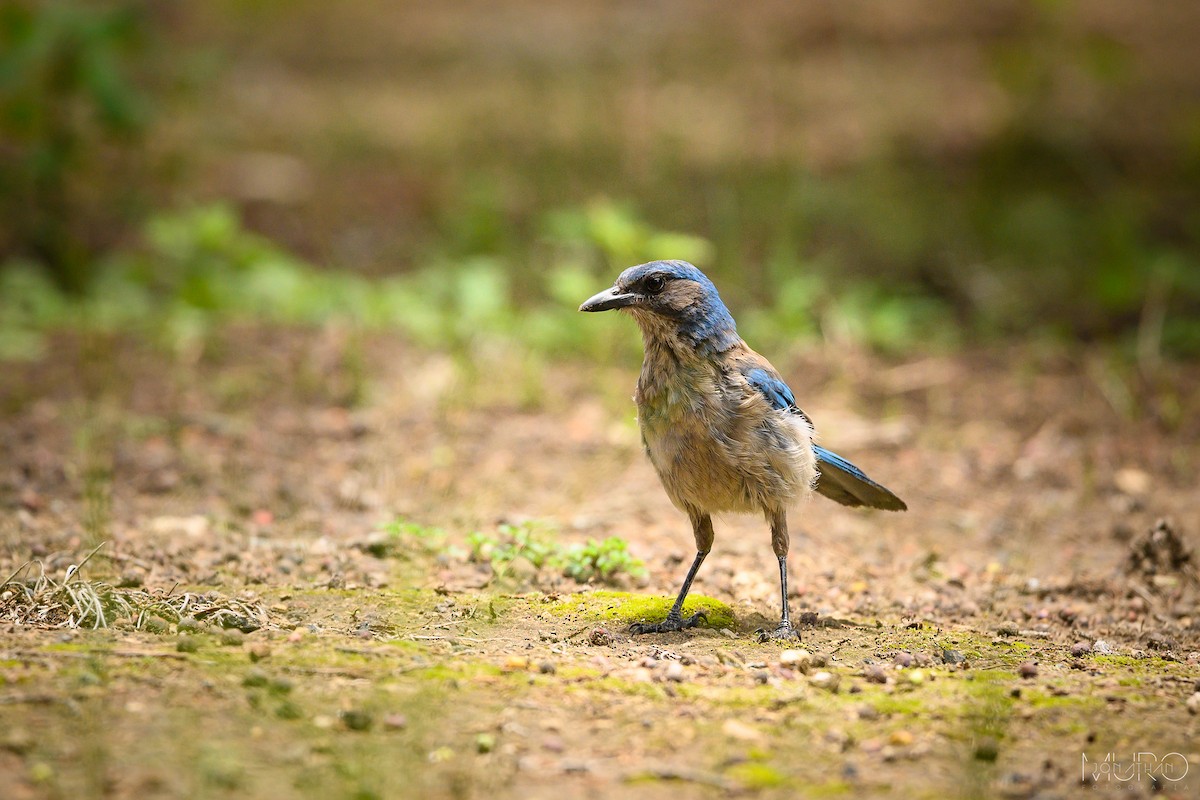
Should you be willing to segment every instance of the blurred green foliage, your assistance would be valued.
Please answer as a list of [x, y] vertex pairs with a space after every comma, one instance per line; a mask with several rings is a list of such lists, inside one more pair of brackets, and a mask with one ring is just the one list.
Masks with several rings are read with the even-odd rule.
[[495, 535], [477, 531], [470, 534], [467, 539], [469, 550], [468, 556], [471, 560], [489, 565], [496, 580], [507, 578], [514, 562], [521, 558], [536, 572], [549, 568], [580, 583], [596, 582], [615, 585], [626, 576], [636, 578], [646, 576], [644, 563], [629, 553], [627, 542], [619, 537], [610, 537], [602, 541], [590, 539], [585, 543], [563, 545], [552, 539], [552, 532], [534, 523], [523, 523], [519, 525], [500, 525]]
[[[171, 350], [184, 351], [202, 343], [214, 327], [233, 321], [309, 325], [337, 323], [365, 330], [399, 330], [423, 345], [465, 355], [468, 361], [486, 361], [488, 342], [505, 340], [528, 352], [553, 357], [636, 358], [639, 351], [634, 327], [616, 319], [607, 325], [576, 310], [580, 302], [612, 282], [614, 268], [596, 264], [618, 264], [683, 253], [703, 254], [711, 245], [697, 237], [654, 231], [627, 211], [598, 202], [582, 210], [555, 212], [545, 221], [551, 254], [539, 284], [519, 295], [513, 288], [510, 267], [502, 259], [479, 256], [456, 263], [437, 263], [409, 275], [375, 278], [315, 268], [247, 229], [228, 205], [209, 206], [153, 217], [145, 224], [143, 247], [114, 255], [97, 268], [91, 291], [82, 297], [65, 293], [34, 264], [15, 262], [0, 270], [0, 359], [38, 358], [44, 353], [44, 335], [57, 329], [78, 328], [142, 335]], [[742, 330], [760, 346], [783, 347], [810, 342], [821, 332], [843, 343], [897, 352], [936, 341], [952, 342], [953, 326], [936, 329], [945, 315], [929, 297], [892, 295], [866, 283], [833, 291], [823, 279], [812, 276], [786, 280], [775, 302], [747, 313]]]
[[148, 120], [149, 102], [131, 78], [130, 63], [142, 57], [143, 16], [139, 3], [60, 0], [18, 2], [0, 5], [0, 218], [0, 249], [21, 253], [42, 263], [61, 289], [78, 294], [88, 287], [92, 262], [97, 254], [120, 239], [126, 208], [137, 183], [132, 180], [138, 155], [135, 151]]
[[[574, 307], [627, 266], [653, 258], [690, 259], [712, 275], [752, 344], [773, 354], [820, 339], [896, 352], [975, 337], [1051, 333], [1079, 339], [1136, 337], [1141, 351], [1200, 354], [1200, 102], [1175, 102], [1170, 86], [1189, 86], [1164, 52], [1151, 64], [1152, 39], [1118, 37], [1102, 11], [1063, 1], [1002, 4], [1004, 13], [964, 10], [960, 31], [933, 5], [915, 4], [909, 26], [832, 9], [772, 10], [760, 18], [713, 10], [676, 30], [638, 29], [633, 51], [591, 34], [587, 19], [609, 19], [602, 3], [581, 3], [561, 18], [563, 44], [527, 39], [521, 15], [488, 20], [450, 7], [435, 15], [359, 2], [229, 3], [162, 10], [141, 0], [27, 0], [0, 8], [0, 228], [0, 286], [23, 296], [0, 299], [0, 351], [36, 353], [40, 331], [64, 325], [134, 326], [178, 347], [229, 318], [401, 328], [416, 340], [478, 359], [491, 336], [545, 355], [635, 353], [637, 341], [616, 320], [581, 321]], [[179, 103], [146, 75], [163, 72], [156, 51], [170, 49], [179, 61], [206, 36], [228, 69], [214, 68], [204, 92]], [[967, 48], [984, 112], [918, 105], [942, 94], [917, 50], [938, 64]], [[142, 215], [144, 247], [130, 247], [128, 221], [140, 215], [134, 198], [174, 191], [186, 196], [244, 195], [200, 210]], [[852, 156], [817, 158], [805, 145], [825, 115], [869, 128]], [[182, 188], [145, 168], [153, 148], [184, 152], [203, 180]], [[921, 123], [900, 125], [869, 107], [876, 80], [915, 99], [891, 104]], [[168, 118], [177, 139], [145, 137], [152, 110]], [[239, 183], [245, 164], [258, 164], [268, 190]], [[91, 296], [71, 302], [45, 287], [36, 270], [45, 268], [59, 290]], [[821, 106], [822, 88], [845, 93], [845, 108]], [[279, 159], [278, 155], [302, 178], [279, 181]], [[825, 150], [840, 154], [843, 144], [825, 130]], [[454, 35], [422, 36], [427, 24]], [[1145, 119], [1121, 120], [1127, 106]]]

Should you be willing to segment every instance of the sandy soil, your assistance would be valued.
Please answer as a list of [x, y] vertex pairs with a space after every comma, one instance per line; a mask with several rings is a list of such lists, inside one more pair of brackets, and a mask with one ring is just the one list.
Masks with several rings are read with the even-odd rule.
[[[854, 512], [817, 497], [793, 513], [793, 611], [806, 619], [800, 655], [754, 635], [775, 618], [775, 572], [765, 524], [755, 518], [727, 517], [694, 591], [720, 625], [657, 637], [629, 637], [627, 624], [665, 607], [693, 552], [685, 519], [667, 501], [639, 447], [629, 395], [635, 367], [550, 366], [539, 371], [543, 401], [531, 404], [528, 377], [375, 338], [351, 359], [343, 335], [230, 330], [197, 356], [173, 358], [124, 340], [62, 338], [44, 363], [8, 366], [0, 395], [0, 572], [65, 581], [68, 568], [105, 541], [81, 576], [156, 597], [195, 596], [195, 608], [242, 600], [244, 633], [166, 610], [96, 631], [65, 628], [53, 614], [37, 623], [11, 585], [0, 601], [0, 794], [7, 797], [665, 796], [758, 793], [768, 796], [1072, 796], [1090, 769], [1094, 791], [1121, 797], [1133, 782], [1184, 798], [1200, 787], [1199, 718], [1187, 708], [1200, 674], [1200, 619], [1194, 551], [1200, 525], [1194, 478], [1200, 459], [1200, 369], [1172, 365], [1147, 378], [1101, 350], [1029, 347], [887, 361], [815, 351], [781, 366], [827, 445], [853, 460], [908, 501], [908, 514]], [[500, 576], [465, 557], [469, 533], [532, 520], [563, 544], [619, 535], [646, 564], [647, 576], [591, 587], [521, 561]], [[1154, 753], [1158, 769], [1124, 780], [1099, 767], [1106, 757], [1128, 769], [1139, 753]], [[444, 531], [444, 538], [380, 533], [381, 524], [399, 518]]]

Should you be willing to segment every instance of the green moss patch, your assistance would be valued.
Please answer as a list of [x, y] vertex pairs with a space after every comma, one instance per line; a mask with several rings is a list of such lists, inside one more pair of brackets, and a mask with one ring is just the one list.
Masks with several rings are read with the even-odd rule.
[[[628, 625], [639, 622], [656, 622], [665, 618], [674, 602], [674, 597], [644, 595], [625, 592], [600, 591], [578, 594], [564, 601], [547, 606], [546, 610], [557, 616], [573, 616], [582, 620], [611, 621]], [[700, 595], [691, 595], [685, 603], [682, 611], [685, 617], [701, 611], [707, 616], [707, 627], [714, 629], [734, 628], [736, 624], [732, 610], [729, 605], [713, 598]]]

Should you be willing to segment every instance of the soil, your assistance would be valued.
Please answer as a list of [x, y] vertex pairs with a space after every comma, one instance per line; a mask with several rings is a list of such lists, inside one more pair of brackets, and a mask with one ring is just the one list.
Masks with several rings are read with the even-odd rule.
[[[631, 637], [627, 626], [665, 611], [693, 554], [686, 519], [669, 504], [640, 448], [629, 394], [637, 365], [544, 364], [536, 375], [416, 349], [394, 338], [242, 328], [220, 332], [198, 353], [169, 354], [127, 338], [61, 337], [43, 362], [7, 365], [0, 389], [0, 574], [19, 574], [0, 594], [0, 797], [649, 797], [757, 794], [765, 797], [1074, 796], [1084, 782], [1103, 796], [1125, 796], [1131, 784], [1189, 798], [1200, 788], [1200, 699], [1200, 614], [1195, 552], [1200, 526], [1194, 475], [1200, 465], [1200, 367], [1170, 364], [1146, 376], [1105, 350], [1031, 345], [891, 361], [861, 353], [809, 352], [780, 365], [828, 447], [848, 457], [908, 501], [907, 514], [849, 510], [817, 497], [792, 512], [792, 612], [804, 621], [798, 643], [760, 642], [755, 632], [777, 620], [776, 573], [765, 523], [753, 517], [725, 517], [693, 592], [713, 624], [679, 633]], [[585, 586], [524, 561], [500, 574], [466, 557], [468, 534], [533, 520], [564, 544], [618, 536], [646, 563], [647, 576]], [[68, 569], [100, 546], [74, 580], [160, 601], [159, 612], [110, 618], [108, 628], [72, 627], [68, 606], [35, 608], [21, 599], [40, 575], [69, 586]], [[398, 518], [415, 524], [402, 534], [381, 527]]]

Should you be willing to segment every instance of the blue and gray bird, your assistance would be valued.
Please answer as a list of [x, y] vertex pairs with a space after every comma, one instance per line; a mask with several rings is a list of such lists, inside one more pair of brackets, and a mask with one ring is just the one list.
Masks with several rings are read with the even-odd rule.
[[682, 616], [683, 604], [699, 568], [712, 548], [714, 536], [711, 514], [728, 511], [763, 513], [770, 527], [772, 546], [779, 563], [782, 616], [773, 638], [796, 637], [789, 613], [786, 558], [790, 547], [786, 510], [813, 490], [844, 505], [906, 511], [905, 502], [843, 458], [815, 444], [813, 425], [776, 369], [739, 337], [734, 321], [712, 282], [696, 267], [684, 261], [657, 261], [625, 269], [612, 287], [583, 302], [580, 311], [595, 312], [619, 309], [631, 314], [640, 327], [644, 345], [644, 359], [635, 395], [643, 444], [672, 502], [689, 516], [698, 550], [671, 611], [661, 623], [633, 625], [633, 634], [675, 631], [695, 626], [705, 615]]

